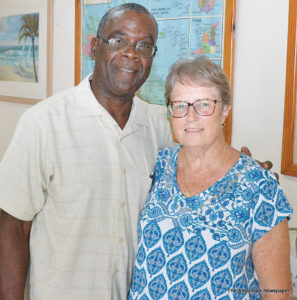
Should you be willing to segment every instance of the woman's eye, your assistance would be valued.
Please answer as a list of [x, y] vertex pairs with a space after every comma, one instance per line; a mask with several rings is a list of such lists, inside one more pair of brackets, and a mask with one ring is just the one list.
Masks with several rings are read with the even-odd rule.
[[210, 104], [207, 102], [203, 102], [199, 105], [203, 108], [204, 108], [208, 106]]

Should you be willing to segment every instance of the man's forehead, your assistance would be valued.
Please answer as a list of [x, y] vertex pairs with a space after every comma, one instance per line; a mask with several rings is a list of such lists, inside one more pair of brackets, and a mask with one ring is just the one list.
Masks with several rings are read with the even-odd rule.
[[124, 14], [128, 11], [118, 11], [114, 12], [111, 18], [111, 20], [114, 18], [118, 18], [123, 16], [123, 14]]
[[[128, 11], [115, 11], [109, 19], [105, 27], [106, 30], [110, 25], [115, 26], [116, 26], [118, 22], [123, 21], [129, 21], [133, 19], [139, 19], [140, 23], [144, 23], [142, 22], [144, 18], [147, 18], [151, 20], [152, 27], [154, 30], [156, 26], [152, 16], [147, 14], [128, 10]], [[133, 18], [132, 16], [133, 14]]]

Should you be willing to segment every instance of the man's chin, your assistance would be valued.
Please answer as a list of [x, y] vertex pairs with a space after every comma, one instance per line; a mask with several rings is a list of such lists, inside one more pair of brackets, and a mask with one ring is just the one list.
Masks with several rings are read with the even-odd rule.
[[134, 95], [136, 92], [141, 86], [142, 85], [136, 84], [133, 85], [129, 84], [121, 84], [121, 85], [117, 87], [118, 88], [113, 91], [118, 95], [116, 96], [134, 96]]
[[133, 88], [133, 90], [129, 89], [116, 89], [118, 90], [113, 90], [111, 94], [112, 95], [115, 97], [121, 98], [134, 97], [134, 96], [136, 92]]

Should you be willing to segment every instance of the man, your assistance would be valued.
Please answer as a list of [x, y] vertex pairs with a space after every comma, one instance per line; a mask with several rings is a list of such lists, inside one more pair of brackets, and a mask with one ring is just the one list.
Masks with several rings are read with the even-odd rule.
[[30, 299], [125, 299], [130, 285], [137, 241], [137, 223], [139, 214], [150, 189], [158, 149], [171, 143], [170, 129], [165, 118], [154, 105], [150, 105], [133, 96], [148, 77], [156, 50], [156, 41], [158, 33], [156, 22], [152, 15], [142, 6], [130, 3], [114, 8], [105, 15], [99, 25], [97, 35], [92, 41], [92, 56], [96, 63], [92, 76], [82, 81], [79, 86], [58, 94], [34, 106], [22, 116], [13, 139], [0, 166], [0, 206], [3, 210], [0, 222], [0, 296], [2, 300], [23, 299], [28, 266], [30, 260]]

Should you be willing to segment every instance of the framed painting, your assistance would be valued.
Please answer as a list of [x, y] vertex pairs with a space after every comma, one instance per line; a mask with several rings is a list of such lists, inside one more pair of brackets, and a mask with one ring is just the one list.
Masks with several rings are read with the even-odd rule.
[[[90, 47], [90, 43], [96, 32], [99, 21], [109, 8], [128, 2], [136, 2], [148, 8], [155, 18], [158, 24], [159, 32], [157, 43], [158, 51], [153, 63], [150, 75], [147, 80], [137, 93], [140, 98], [154, 104], [165, 105], [164, 91], [166, 76], [170, 66], [177, 60], [183, 58], [194, 58], [199, 55], [203, 55], [207, 56], [223, 68], [230, 81], [232, 88], [233, 82], [234, 34], [235, 28], [235, 22], [236, 0], [186, 0], [175, 1], [173, 5], [171, 0], [158, 1], [154, 0], [136, 0], [132, 1], [120, 0], [106, 1], [90, 0], [76, 0], [76, 10], [75, 73], [75, 84], [77, 84], [87, 75], [93, 71], [94, 61], [89, 57]], [[232, 115], [231, 111], [224, 127], [226, 141], [231, 144]], [[96, 2], [97, 4], [87, 4]]]
[[25, 103], [33, 104], [51, 95], [52, 93], [52, 30], [53, 0], [0, 0], [0, 4], [1, 8], [0, 13], [0, 100], [5, 101]]
[[284, 110], [283, 136], [282, 153], [281, 173], [286, 175], [297, 176], [297, 120], [296, 116], [297, 112], [296, 100], [297, 72], [297, 4], [297, 0], [289, 0], [289, 14], [288, 29], [287, 52], [286, 81], [285, 101]]

